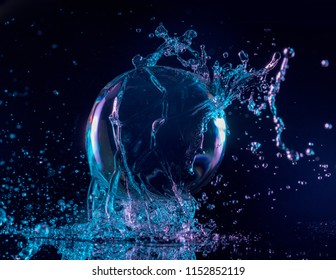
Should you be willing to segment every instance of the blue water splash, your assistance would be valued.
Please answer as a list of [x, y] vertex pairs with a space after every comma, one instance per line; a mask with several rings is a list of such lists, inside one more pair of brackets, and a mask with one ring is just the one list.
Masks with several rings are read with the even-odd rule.
[[[289, 149], [280, 137], [285, 127], [282, 118], [278, 115], [275, 102], [286, 73], [289, 58], [294, 57], [294, 49], [285, 48], [280, 68], [274, 78], [268, 79], [269, 72], [274, 69], [281, 59], [280, 52], [274, 53], [270, 62], [259, 70], [247, 70], [249, 59], [248, 54], [243, 51], [237, 53], [242, 63], [234, 67], [228, 63], [222, 65], [216, 60], [210, 73], [207, 64], [208, 57], [203, 44], [198, 52], [191, 47], [192, 41], [197, 35], [196, 31], [189, 30], [179, 37], [171, 37], [164, 26], [160, 24], [155, 31], [156, 37], [164, 39], [164, 43], [153, 53], [146, 56], [136, 55], [132, 61], [135, 69], [116, 78], [105, 87], [97, 98], [89, 118], [87, 133], [87, 149], [92, 178], [88, 196], [89, 216], [93, 221], [97, 218], [122, 230], [123, 238], [139, 234], [150, 239], [162, 238], [169, 241], [185, 239], [188, 232], [199, 232], [194, 226], [195, 203], [192, 194], [206, 184], [215, 172], [223, 157], [226, 135], [225, 111], [235, 100], [247, 106], [248, 110], [259, 116], [268, 107], [273, 116], [276, 134], [276, 145], [293, 163], [300, 159], [299, 153]], [[157, 65], [163, 56], [176, 58], [187, 71]], [[256, 142], [251, 142], [251, 151], [255, 154], [262, 144]], [[194, 176], [197, 169], [203, 169], [198, 175]], [[192, 58], [185, 59], [186, 53]], [[195, 233], [187, 238], [195, 238]]]
[[[0, 213], [3, 233], [23, 235], [28, 240], [27, 245], [15, 258], [20, 259], [30, 259], [44, 244], [53, 244], [64, 259], [113, 258], [145, 258], [148, 252], [159, 254], [163, 258], [194, 258], [195, 250], [210, 250], [227, 240], [212, 233], [216, 226], [212, 221], [202, 225], [194, 218], [198, 205], [192, 194], [208, 183], [224, 156], [227, 129], [226, 128], [225, 111], [234, 102], [247, 105], [247, 109], [258, 117], [268, 108], [272, 114], [276, 133], [276, 145], [293, 164], [300, 158], [300, 154], [288, 148], [281, 137], [285, 127], [283, 120], [277, 113], [276, 98], [285, 75], [289, 59], [294, 56], [294, 50], [288, 47], [283, 51], [284, 57], [278, 52], [274, 53], [269, 63], [259, 70], [249, 69], [249, 56], [243, 51], [239, 52], [240, 64], [234, 67], [229, 62], [222, 65], [216, 60], [210, 71], [207, 65], [209, 58], [202, 44], [199, 51], [192, 49], [192, 41], [197, 35], [196, 31], [189, 30], [179, 37], [170, 37], [165, 26], [161, 25], [155, 30], [155, 36], [165, 41], [155, 52], [144, 57], [137, 55], [132, 60], [135, 69], [123, 74], [112, 81], [102, 90], [95, 103], [90, 117], [87, 132], [87, 149], [92, 178], [88, 193], [88, 222], [57, 227], [47, 223], [39, 223], [35, 227], [23, 229], [15, 227], [13, 221], [4, 210]], [[180, 150], [177, 154], [169, 153], [162, 157], [162, 150], [166, 149], [169, 142], [162, 141], [174, 130], [174, 125], [186, 123], [179, 135], [186, 145], [181, 158]], [[157, 65], [161, 58], [174, 56], [186, 70], [176, 69]], [[130, 119], [124, 118], [130, 114], [127, 110], [129, 102], [133, 102], [132, 108], [145, 109]], [[166, 244], [180, 244], [178, 252], [167, 249]], [[280, 68], [272, 78], [269, 73], [280, 63]], [[170, 151], [179, 148], [177, 137]], [[261, 145], [251, 145], [251, 150], [257, 151]], [[170, 92], [179, 93], [178, 97], [171, 98]], [[64, 202], [59, 202], [60, 209], [65, 209]], [[193, 85], [193, 90], [188, 93], [189, 85]], [[180, 86], [174, 92], [174, 83]], [[142, 128], [150, 123], [148, 131]], [[148, 106], [148, 102], [153, 102], [153, 107]], [[154, 249], [149, 244], [154, 244], [158, 248]], [[139, 246], [140, 242], [150, 246]], [[147, 173], [139, 170], [150, 169]], [[132, 135], [132, 131], [141, 132]], [[107, 103], [109, 110], [104, 110]], [[184, 140], [187, 134], [189, 141]], [[184, 58], [188, 54], [192, 58]], [[68, 240], [75, 244], [69, 245]], [[148, 98], [142, 98], [148, 93]], [[130, 130], [125, 129], [129, 124]]]

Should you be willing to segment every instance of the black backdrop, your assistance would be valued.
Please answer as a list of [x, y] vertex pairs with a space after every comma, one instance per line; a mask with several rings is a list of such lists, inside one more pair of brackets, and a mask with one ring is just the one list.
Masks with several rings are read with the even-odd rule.
[[[250, 54], [252, 64], [259, 68], [269, 60], [273, 52], [291, 45], [295, 50], [296, 54], [290, 65], [278, 99], [279, 114], [283, 117], [287, 128], [283, 137], [289, 146], [304, 152], [309, 142], [314, 143], [315, 156], [304, 158], [295, 166], [285, 159], [277, 157], [271, 120], [255, 123], [257, 119], [235, 103], [226, 112], [230, 130], [225, 157], [218, 173], [223, 175], [220, 183], [204, 188], [209, 200], [198, 213], [200, 220], [215, 219], [220, 234], [239, 233], [262, 236], [254, 252], [249, 252], [242, 248], [237, 252], [219, 250], [207, 258], [335, 258], [336, 247], [335, 238], [336, 204], [335, 177], [336, 159], [336, 127], [334, 81], [336, 74], [336, 24], [331, 1], [308, 1], [302, 6], [280, 3], [218, 3], [210, 1], [182, 3], [150, 1], [136, 3], [109, 1], [21, 1], [11, 1], [1, 1], [0, 12], [0, 120], [1, 127], [0, 160], [7, 162], [0, 166], [0, 178], [5, 182], [28, 172], [37, 184], [49, 184], [52, 200], [56, 203], [60, 198], [73, 199], [84, 209], [86, 189], [90, 179], [86, 162], [84, 137], [86, 121], [92, 105], [101, 88], [116, 76], [132, 68], [131, 59], [137, 52], [144, 55], [155, 50], [162, 41], [147, 37], [161, 21], [171, 33], [180, 34], [191, 27], [199, 33], [194, 46], [204, 43], [212, 60], [221, 59], [224, 51], [230, 52], [228, 60], [234, 64], [239, 62], [237, 54], [242, 48]], [[24, 149], [37, 154], [45, 148], [49, 166], [13, 156], [13, 152], [20, 153]], [[263, 161], [246, 149], [250, 141], [262, 142]], [[37, 258], [55, 258], [51, 249]], [[19, 220], [27, 213], [24, 208], [15, 212]], [[321, 67], [322, 59], [329, 59], [329, 67]], [[330, 131], [324, 128], [325, 123], [335, 124]], [[64, 170], [60, 176], [49, 174], [60, 169]], [[48, 215], [41, 210], [39, 214], [42, 221]], [[46, 202], [45, 196], [34, 203], [41, 204]], [[209, 203], [216, 206], [212, 211], [206, 208]], [[82, 210], [78, 215], [81, 222], [85, 216]], [[8, 137], [11, 132], [15, 132], [15, 139]], [[21, 124], [21, 129], [13, 129], [17, 123]]]

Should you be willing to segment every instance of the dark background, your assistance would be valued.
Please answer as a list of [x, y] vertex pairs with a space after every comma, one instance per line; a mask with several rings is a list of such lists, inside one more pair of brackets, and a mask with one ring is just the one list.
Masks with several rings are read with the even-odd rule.
[[[277, 158], [271, 119], [260, 121], [237, 103], [228, 108], [227, 119], [230, 130], [226, 154], [218, 174], [223, 175], [219, 183], [213, 183], [203, 190], [208, 198], [197, 215], [202, 222], [214, 218], [220, 234], [239, 234], [259, 237], [252, 245], [243, 245], [238, 249], [221, 249], [206, 258], [244, 258], [251, 259], [284, 258], [336, 259], [335, 231], [336, 227], [336, 147], [335, 82], [336, 74], [336, 23], [332, 1], [309, 1], [301, 5], [279, 2], [258, 3], [204, 2], [177, 3], [165, 1], [149, 1], [134, 3], [123, 1], [94, 1], [90, 2], [46, 0], [24, 1], [0, 1], [0, 122], [1, 126], [0, 159], [5, 162], [0, 168], [1, 185], [21, 186], [33, 182], [37, 185], [46, 186], [47, 195], [36, 195], [40, 191], [35, 189], [27, 194], [34, 208], [31, 213], [43, 222], [51, 215], [64, 215], [53, 205], [61, 199], [78, 204], [78, 218], [68, 217], [69, 221], [79, 222], [85, 220], [85, 197], [90, 178], [86, 161], [84, 138], [86, 121], [96, 96], [104, 85], [118, 75], [132, 68], [131, 59], [137, 53], [144, 55], [154, 51], [161, 41], [147, 37], [161, 21], [171, 34], [181, 35], [185, 30], [192, 28], [198, 32], [193, 48], [203, 43], [212, 59], [210, 65], [217, 59], [223, 61], [222, 52], [229, 51], [229, 61], [235, 65], [239, 62], [237, 54], [242, 49], [249, 53], [251, 66], [261, 67], [269, 61], [273, 53], [291, 45], [297, 54], [292, 60], [277, 101], [279, 112], [288, 127], [283, 136], [289, 146], [304, 153], [309, 142], [314, 143], [315, 156], [303, 158], [296, 166], [284, 158]], [[16, 204], [9, 206], [18, 221], [27, 214], [27, 199], [12, 197]], [[246, 148], [252, 140], [262, 143], [261, 153], [254, 155]], [[39, 258], [55, 258], [51, 250], [47, 249]], [[326, 122], [335, 125], [330, 131], [323, 128]], [[329, 59], [329, 67], [320, 66], [323, 59]], [[212, 211], [206, 207], [210, 204], [216, 205]], [[53, 211], [37, 205], [49, 205]], [[177, 65], [171, 60], [167, 60], [167, 65]], [[15, 138], [11, 140], [10, 133], [15, 133]], [[31, 156], [22, 156], [26, 150]], [[6, 191], [3, 186], [2, 193], [4, 198]], [[18, 123], [23, 127], [16, 129]]]

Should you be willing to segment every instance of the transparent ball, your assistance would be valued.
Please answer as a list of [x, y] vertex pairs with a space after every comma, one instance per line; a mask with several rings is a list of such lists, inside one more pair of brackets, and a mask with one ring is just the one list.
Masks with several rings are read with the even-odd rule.
[[96, 179], [101, 189], [107, 190], [116, 169], [120, 170], [117, 185], [114, 189], [114, 195], [121, 198], [137, 189], [147, 194], [167, 197], [175, 195], [177, 190], [180, 194], [192, 194], [196, 192], [209, 182], [220, 164], [224, 154], [226, 139], [226, 126], [225, 119], [215, 114], [211, 95], [207, 86], [202, 80], [192, 73], [178, 69], [160, 66], [132, 70], [119, 76], [106, 85], [97, 98], [95, 102], [88, 120], [86, 145], [92, 178]]

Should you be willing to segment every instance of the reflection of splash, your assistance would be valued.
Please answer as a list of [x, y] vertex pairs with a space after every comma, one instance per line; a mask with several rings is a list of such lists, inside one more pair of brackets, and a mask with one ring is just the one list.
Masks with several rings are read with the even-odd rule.
[[[77, 238], [70, 239], [64, 236], [65, 230], [59, 230], [57, 233], [58, 237], [53, 238], [30, 236], [25, 247], [16, 257], [16, 259], [30, 259], [36, 257], [43, 246], [52, 246], [57, 248], [57, 254], [62, 256], [62, 260], [84, 260], [91, 259], [102, 260], [106, 259], [119, 260], [139, 260], [143, 259], [160, 260], [185, 260], [196, 259], [196, 254], [202, 254], [203, 258], [219, 250], [224, 252], [233, 258], [246, 258], [248, 250], [258, 251], [261, 246], [259, 243], [262, 238], [258, 235], [238, 233], [229, 233], [223, 236], [213, 235], [211, 239], [204, 239], [203, 242], [188, 242], [170, 243], [162, 241], [152, 241], [140, 239], [136, 240], [124, 240], [112, 239], [108, 241], [102, 239], [92, 240], [79, 239]], [[76, 230], [72, 229], [68, 229], [67, 235], [80, 236], [78, 230], [86, 230], [85, 227], [78, 227]]]

